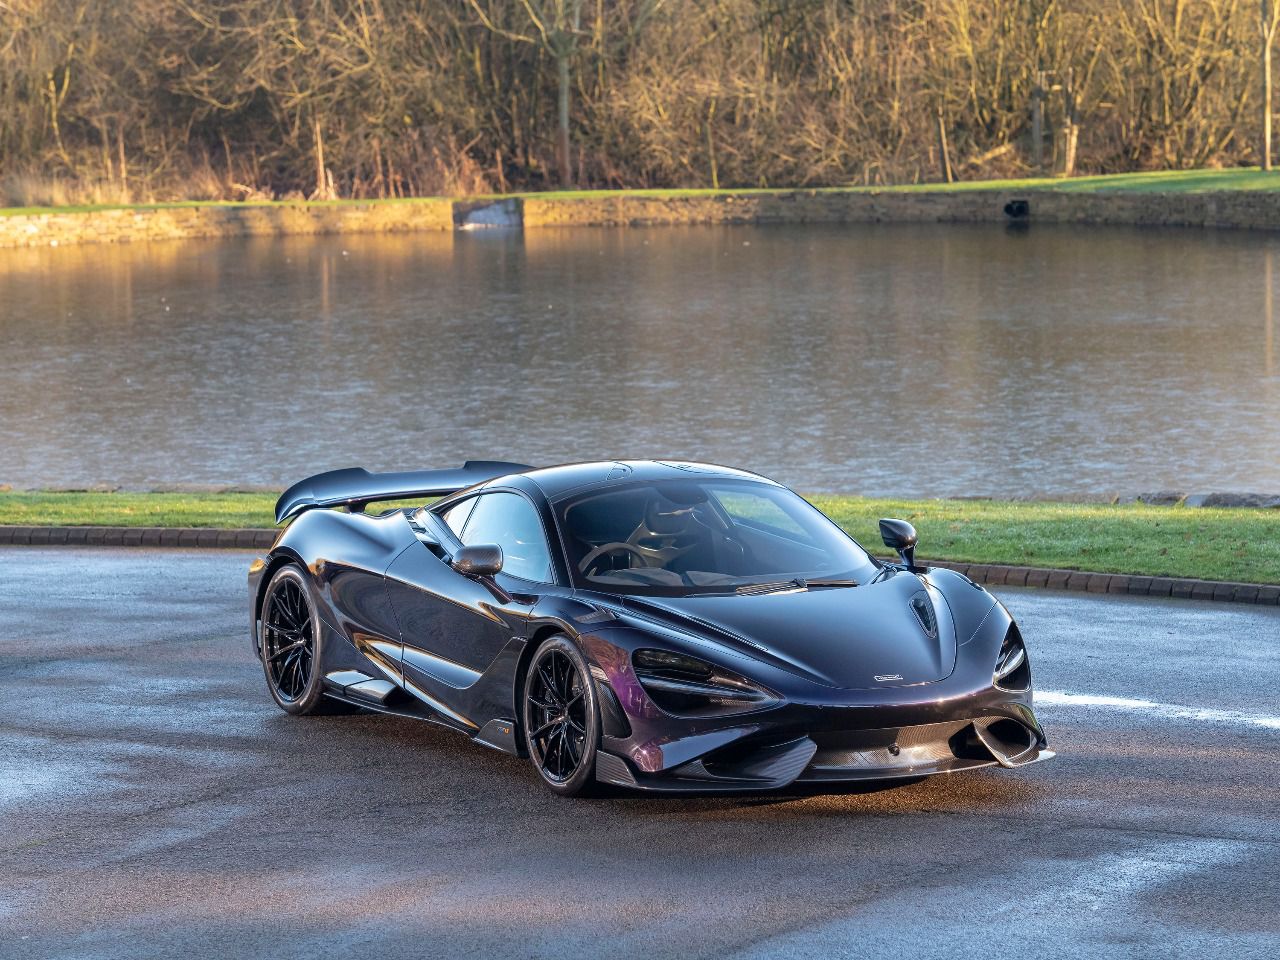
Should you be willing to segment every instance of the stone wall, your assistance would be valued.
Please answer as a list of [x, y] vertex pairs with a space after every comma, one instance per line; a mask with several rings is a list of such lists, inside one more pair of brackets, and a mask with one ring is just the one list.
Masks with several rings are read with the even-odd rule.
[[523, 203], [524, 226], [679, 224], [683, 223], [1004, 222], [1012, 219], [1006, 211], [1012, 201], [1026, 201], [1028, 222], [1163, 225], [1267, 229], [1280, 229], [1280, 192], [1228, 191], [1201, 194], [1179, 193], [1072, 192], [1041, 189], [1024, 191], [971, 189], [949, 192], [907, 191], [802, 191], [750, 192], [668, 198], [639, 195], [606, 194], [578, 199], [527, 197]]
[[0, 247], [42, 246], [75, 243], [116, 242], [212, 237], [399, 232], [453, 229], [453, 202], [435, 198], [379, 202], [247, 204], [128, 208], [79, 212], [0, 215]]
[[753, 191], [667, 197], [638, 193], [605, 192], [580, 197], [528, 196], [493, 201], [430, 199], [330, 203], [218, 204], [0, 216], [0, 247], [207, 237], [422, 231], [470, 228], [497, 223], [525, 227], [763, 223], [978, 222], [1006, 222], [1024, 200], [1026, 222], [1219, 227], [1270, 230], [1280, 228], [1280, 192], [1242, 191], [1179, 193], [1078, 192], [1047, 189], [1020, 191], [973, 189], [949, 192], [842, 190]]

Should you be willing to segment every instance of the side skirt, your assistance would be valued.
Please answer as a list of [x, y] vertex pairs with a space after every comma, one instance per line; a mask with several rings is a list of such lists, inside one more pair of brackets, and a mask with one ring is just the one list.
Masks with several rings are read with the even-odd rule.
[[447, 718], [424, 707], [418, 709], [416, 701], [411, 699], [406, 703], [380, 703], [356, 696], [350, 696], [336, 690], [326, 689], [324, 695], [338, 701], [375, 713], [422, 721], [463, 735], [479, 745], [517, 756], [519, 752], [514, 734], [515, 725], [513, 720], [492, 720], [478, 732], [461, 727]]

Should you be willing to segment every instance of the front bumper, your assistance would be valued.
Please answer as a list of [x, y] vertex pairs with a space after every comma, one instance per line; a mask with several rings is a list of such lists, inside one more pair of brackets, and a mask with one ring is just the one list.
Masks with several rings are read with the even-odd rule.
[[908, 779], [993, 766], [1018, 767], [1053, 756], [1031, 706], [1031, 691], [1014, 694], [993, 687], [956, 698], [900, 704], [820, 705], [792, 703], [691, 729], [672, 718], [657, 723], [651, 715], [644, 721], [631, 714], [632, 736], [623, 738], [604, 737], [597, 763], [598, 780], [630, 788], [663, 791], [765, 790], [782, 788], [795, 783], [845, 782]]
[[1005, 716], [988, 715], [965, 719], [888, 728], [816, 731], [795, 736], [776, 732], [750, 732], [700, 756], [661, 772], [643, 772], [633, 760], [602, 750], [597, 759], [597, 780], [619, 786], [656, 791], [778, 790], [796, 783], [829, 783], [902, 780], [996, 766], [1019, 767], [1051, 757], [1039, 728]]

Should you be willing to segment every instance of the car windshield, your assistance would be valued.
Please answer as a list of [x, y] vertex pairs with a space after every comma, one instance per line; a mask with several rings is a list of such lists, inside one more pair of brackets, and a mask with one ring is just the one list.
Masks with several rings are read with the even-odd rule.
[[868, 581], [878, 567], [865, 551], [820, 512], [786, 488], [756, 481], [711, 478], [636, 482], [578, 494], [555, 505], [576, 585], [618, 593], [651, 594], [708, 593], [791, 585], [793, 581]]

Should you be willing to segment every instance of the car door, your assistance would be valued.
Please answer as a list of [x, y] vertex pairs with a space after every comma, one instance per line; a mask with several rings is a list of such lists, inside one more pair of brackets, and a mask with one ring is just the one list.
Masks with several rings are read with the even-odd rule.
[[[404, 551], [387, 570], [388, 591], [400, 626], [403, 642], [402, 668], [407, 687], [430, 694], [432, 698], [456, 705], [469, 702], [461, 692], [475, 683], [515, 638], [522, 638], [538, 587], [551, 581], [552, 569], [547, 539], [535, 507], [523, 495], [508, 491], [485, 492], [456, 506], [440, 517], [462, 544], [496, 543], [503, 549], [504, 569], [494, 579], [501, 590], [495, 591], [477, 579], [461, 575], [424, 543]], [[442, 544], [441, 554], [450, 553], [449, 544]]]

